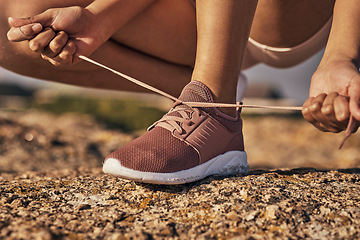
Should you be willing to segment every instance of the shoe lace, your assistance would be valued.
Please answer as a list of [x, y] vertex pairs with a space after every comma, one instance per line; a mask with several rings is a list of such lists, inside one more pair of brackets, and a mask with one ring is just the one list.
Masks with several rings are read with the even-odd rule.
[[[292, 110], [301, 111], [303, 106], [263, 106], [255, 105], [233, 104], [212, 103], [190, 102], [181, 102], [189, 107], [238, 107], [245, 108], [243, 107], [252, 108], [277, 109], [288, 110]], [[131, 77], [117, 71], [109, 67], [102, 64], [91, 59], [81, 55], [76, 55], [81, 59], [96, 65], [114, 73], [115, 74], [120, 76], [136, 84], [166, 97], [175, 101], [180, 101], [177, 98], [160, 90]], [[356, 120], [352, 115], [350, 118], [346, 131], [346, 135], [341, 143], [339, 148], [341, 148], [345, 142], [353, 132], [357, 129]], [[167, 121], [163, 120], [159, 120], [161, 121], [168, 122], [172, 126], [178, 131], [182, 130], [181, 126], [176, 123], [182, 123], [183, 121], [177, 118], [174, 118], [166, 115], [163, 119], [167, 119]]]
[[171, 131], [175, 129], [180, 135], [185, 134], [187, 133], [183, 127], [184, 126], [191, 126], [196, 123], [192, 120], [193, 113], [194, 114], [198, 114], [196, 115], [201, 116], [203, 114], [199, 109], [182, 106], [177, 106], [177, 107], [170, 110], [168, 114], [167, 114], [153, 125], [154, 126], [160, 126], [165, 128]]

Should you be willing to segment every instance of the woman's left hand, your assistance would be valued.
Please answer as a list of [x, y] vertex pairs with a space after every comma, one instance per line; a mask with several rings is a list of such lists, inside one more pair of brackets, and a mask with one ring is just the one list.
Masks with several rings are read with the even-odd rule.
[[302, 112], [305, 119], [319, 129], [326, 132], [341, 132], [347, 128], [350, 117], [353, 117], [357, 122], [351, 132], [355, 132], [359, 128], [360, 114], [360, 110], [359, 106], [360, 98], [360, 75], [358, 70], [353, 62], [347, 61], [335, 61], [328, 64], [320, 66], [313, 76], [310, 89], [310, 96], [304, 103]]

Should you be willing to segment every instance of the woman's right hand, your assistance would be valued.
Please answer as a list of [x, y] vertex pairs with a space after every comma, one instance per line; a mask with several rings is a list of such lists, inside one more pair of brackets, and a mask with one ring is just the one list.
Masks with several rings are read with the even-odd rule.
[[94, 15], [89, 10], [76, 6], [73, 7], [48, 9], [44, 12], [28, 18], [16, 18], [10, 17], [8, 21], [11, 28], [7, 34], [9, 41], [17, 42], [24, 41], [29, 41], [29, 48], [36, 53], [40, 53], [43, 58], [47, 60], [55, 66], [64, 65], [71, 65], [81, 60], [75, 56], [80, 55], [88, 56], [93, 52], [107, 40], [102, 33], [102, 30]]

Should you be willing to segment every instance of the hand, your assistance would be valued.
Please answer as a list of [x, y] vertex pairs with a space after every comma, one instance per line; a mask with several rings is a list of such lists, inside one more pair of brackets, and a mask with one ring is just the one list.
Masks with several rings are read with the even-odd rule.
[[352, 127], [351, 132], [355, 132], [359, 128], [360, 114], [359, 104], [360, 98], [360, 75], [355, 65], [349, 61], [334, 61], [328, 64], [320, 66], [313, 76], [310, 88], [310, 96], [303, 105], [303, 110], [302, 112], [305, 119], [322, 131], [341, 132], [347, 128], [350, 117], [351, 117], [358, 121]]
[[43, 58], [55, 65], [70, 65], [81, 60], [75, 54], [88, 56], [107, 40], [101, 33], [100, 27], [92, 13], [85, 9], [80, 7], [69, 7], [67, 8], [58, 8], [50, 9], [38, 15], [28, 18], [9, 18], [9, 24], [11, 27], [7, 35], [9, 40], [15, 42], [24, 41], [28, 40], [30, 49], [35, 52], [40, 53]]

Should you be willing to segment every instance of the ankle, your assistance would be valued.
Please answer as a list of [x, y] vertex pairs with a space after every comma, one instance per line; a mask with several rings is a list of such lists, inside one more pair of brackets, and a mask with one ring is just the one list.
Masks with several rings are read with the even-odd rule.
[[236, 108], [232, 108], [232, 107], [230, 108], [218, 108], [218, 110], [227, 115], [231, 117], [236, 117], [237, 113]]
[[[219, 97], [214, 94], [213, 93], [214, 98], [214, 102], [217, 103], [228, 103], [232, 104], [236, 103], [236, 97], [228, 97], [230, 96], [223, 97]], [[232, 107], [221, 107], [219, 108], [218, 108], [221, 112], [232, 117], [236, 117], [236, 112], [237, 114], [236, 108]]]
[[[237, 89], [235, 84], [235, 88], [231, 83], [225, 84], [213, 84], [212, 82], [208, 82], [198, 81], [205, 85], [210, 90], [214, 103], [227, 103], [232, 104], [236, 103], [236, 95]], [[236, 108], [232, 107], [220, 107], [219, 110], [225, 114], [235, 118], [236, 115]]]

